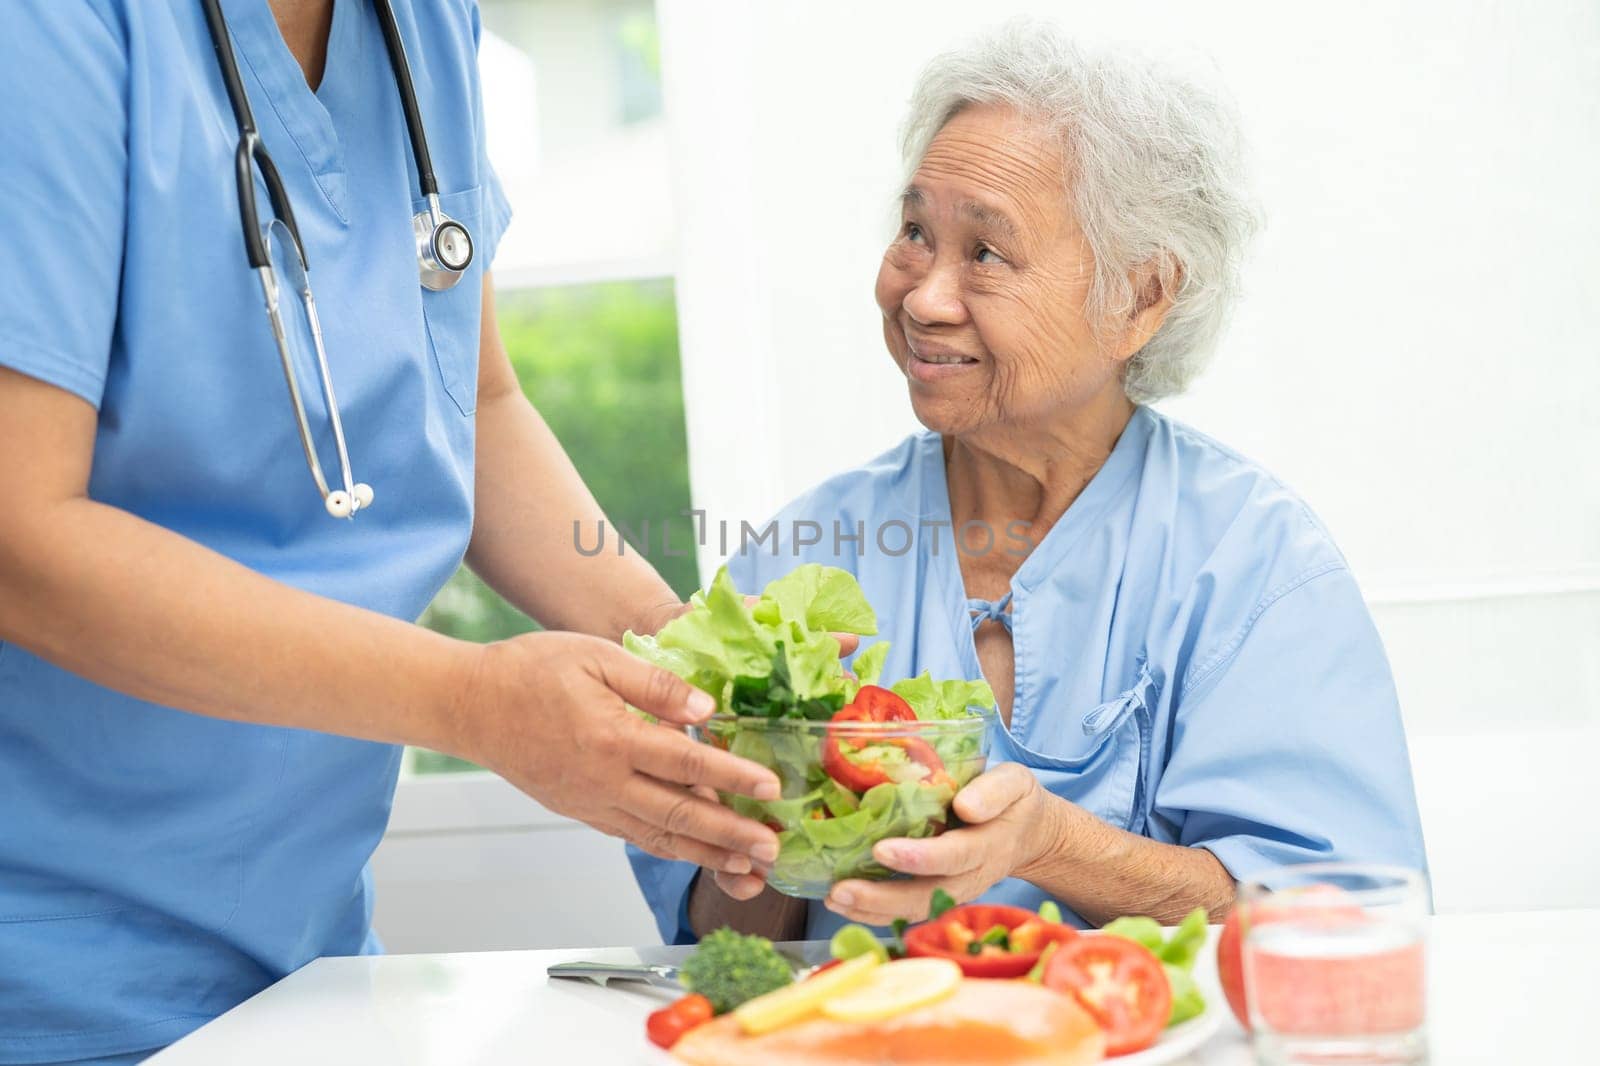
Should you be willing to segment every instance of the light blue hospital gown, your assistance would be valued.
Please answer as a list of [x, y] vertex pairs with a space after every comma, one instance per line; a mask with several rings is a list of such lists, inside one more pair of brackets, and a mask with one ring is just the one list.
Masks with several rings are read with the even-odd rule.
[[[1013, 760], [1029, 767], [1050, 791], [1116, 826], [1168, 843], [1208, 848], [1237, 879], [1269, 865], [1336, 859], [1381, 861], [1423, 868], [1425, 857], [1402, 724], [1389, 664], [1353, 575], [1326, 531], [1302, 501], [1265, 471], [1191, 428], [1139, 407], [1104, 466], [1014, 574], [1010, 595], [1016, 688], [1010, 726], [994, 725], [990, 764]], [[747, 543], [730, 564], [739, 589], [750, 592], [805, 561], [837, 565], [855, 573], [878, 614], [881, 638], [892, 642], [883, 677], [894, 680], [928, 670], [937, 678], [982, 676], [972, 634], [978, 621], [1004, 606], [968, 601], [952, 535], [941, 438], [923, 431], [862, 467], [836, 476], [793, 502], [778, 515], [780, 542]], [[695, 868], [630, 851], [633, 866], [667, 943], [691, 941], [685, 906]], [[1046, 897], [1036, 886], [1011, 878], [982, 898], [1034, 908]], [[811, 904], [806, 936], [825, 938], [844, 921], [817, 903]], [[1019, 530], [996, 530], [993, 551], [1020, 550]], [[966, 542], [980, 549], [985, 538], [972, 529]]]

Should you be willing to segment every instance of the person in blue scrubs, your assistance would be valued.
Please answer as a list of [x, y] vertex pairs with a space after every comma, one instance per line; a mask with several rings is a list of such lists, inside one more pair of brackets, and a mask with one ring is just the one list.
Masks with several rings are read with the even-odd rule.
[[[776, 796], [772, 774], [629, 715], [625, 701], [682, 724], [710, 713], [710, 702], [615, 644], [625, 628], [652, 631], [684, 605], [637, 554], [581, 556], [570, 531], [602, 514], [548, 429], [521, 393], [495, 328], [488, 266], [510, 214], [485, 154], [476, 54], [480, 22], [472, 0], [394, 0], [445, 210], [475, 235], [478, 257], [459, 285], [442, 292], [422, 288], [411, 216], [423, 207], [396, 81], [372, 0], [224, 0], [232, 47], [264, 142], [283, 177], [306, 249], [353, 466], [376, 498], [349, 521], [332, 518], [311, 483], [256, 277], [245, 260], [234, 171], [235, 126], [200, 1], [79, 0], [8, 5], [0, 59], [0, 483], [0, 1062], [133, 1061], [194, 1029], [317, 956], [375, 952], [369, 857], [384, 831], [404, 743], [425, 745], [487, 765], [551, 808], [665, 854], [739, 873], [777, 852], [772, 832], [690, 792], [696, 784]], [[447, 639], [413, 623], [464, 556], [482, 577], [551, 630], [485, 647]], [[336, 470], [312, 366], [301, 375], [325, 467]]]
[[931, 63], [912, 100], [901, 224], [884, 257], [875, 288], [886, 342], [926, 431], [799, 497], [776, 516], [776, 542], [751, 539], [729, 564], [739, 589], [751, 592], [803, 562], [841, 566], [857, 576], [891, 646], [882, 677], [987, 678], [1000, 703], [988, 768], [954, 799], [963, 826], [930, 839], [880, 841], [873, 855], [905, 880], [839, 882], [821, 904], [778, 897], [754, 875], [730, 875], [632, 853], [636, 873], [667, 942], [685, 942], [725, 923], [778, 938], [826, 938], [847, 919], [878, 925], [925, 917], [932, 891], [1032, 908], [1052, 898], [1081, 926], [1135, 913], [1175, 922], [1195, 906], [1224, 915], [1240, 880], [1270, 865], [1342, 858], [1426, 867], [1396, 691], [1377, 632], [1346, 562], [1308, 506], [1262, 468], [1147, 404], [1182, 387], [1200, 366], [1236, 289], [1239, 254], [1254, 226], [1228, 112], [1202, 86], [1121, 53], [1090, 54], [1045, 26], [1003, 30]]

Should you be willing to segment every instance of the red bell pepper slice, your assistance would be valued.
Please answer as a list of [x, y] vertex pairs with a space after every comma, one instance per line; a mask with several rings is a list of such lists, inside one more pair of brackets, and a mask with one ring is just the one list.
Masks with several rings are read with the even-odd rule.
[[[852, 735], [847, 728], [836, 728], [834, 723], [916, 721], [915, 713], [902, 697], [884, 688], [869, 685], [861, 687], [854, 701], [834, 714], [822, 746], [822, 767], [838, 784], [860, 794], [892, 779], [877, 761], [856, 762], [850, 759], [840, 747], [841, 735], [852, 744], [859, 744], [868, 738], [859, 733]], [[923, 779], [930, 784], [954, 785], [937, 753], [927, 742], [917, 737], [901, 736], [871, 737], [871, 743], [897, 746], [905, 751], [911, 761], [925, 767], [930, 773]]]
[[[1045, 921], [1035, 914], [1020, 907], [998, 904], [969, 904], [953, 908], [937, 918], [913, 927], [904, 936], [908, 956], [947, 958], [957, 963], [969, 978], [1016, 978], [1028, 975], [1049, 945], [1072, 941], [1079, 935], [1074, 928], [1065, 924]], [[1004, 927], [1019, 941], [1011, 951], [996, 945], [985, 945], [974, 955], [969, 947], [996, 925]]]

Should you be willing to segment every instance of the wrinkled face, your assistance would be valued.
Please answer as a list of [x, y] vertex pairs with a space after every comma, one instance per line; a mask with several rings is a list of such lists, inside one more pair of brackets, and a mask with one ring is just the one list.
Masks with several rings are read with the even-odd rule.
[[1058, 420], [1115, 389], [1120, 394], [1121, 353], [1098, 342], [1083, 309], [1093, 273], [1092, 254], [1067, 205], [1061, 148], [1048, 132], [1006, 107], [971, 106], [954, 117], [934, 138], [903, 197], [901, 225], [882, 262], [876, 285], [888, 350], [907, 377], [913, 406], [920, 422], [941, 433], [957, 435], [985, 429], [1021, 429]]

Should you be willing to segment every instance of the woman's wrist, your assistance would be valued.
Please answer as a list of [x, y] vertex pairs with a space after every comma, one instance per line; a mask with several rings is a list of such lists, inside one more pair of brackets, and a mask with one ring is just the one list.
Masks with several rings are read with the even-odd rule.
[[1038, 831], [1029, 835], [1032, 844], [1012, 875], [1043, 890], [1088, 921], [1097, 925], [1124, 914], [1145, 914], [1164, 922], [1176, 922], [1195, 906], [1204, 906], [1214, 917], [1225, 912], [1232, 898], [1233, 881], [1221, 864], [1206, 850], [1157, 842], [1114, 827], [1080, 807], [1040, 789], [1045, 797], [1037, 817]]
[[1056, 796], [1040, 786], [1038, 790], [1038, 812], [1032, 820], [1037, 827], [1024, 838], [1028, 845], [1012, 875], [1043, 888], [1063, 869], [1078, 868], [1095, 857], [1093, 853], [1085, 854], [1084, 841], [1101, 823], [1082, 808]]

